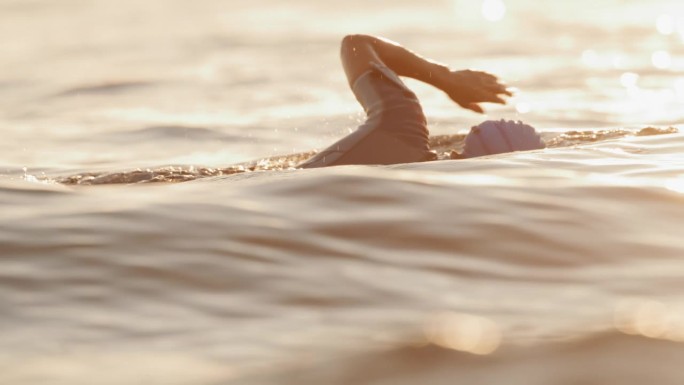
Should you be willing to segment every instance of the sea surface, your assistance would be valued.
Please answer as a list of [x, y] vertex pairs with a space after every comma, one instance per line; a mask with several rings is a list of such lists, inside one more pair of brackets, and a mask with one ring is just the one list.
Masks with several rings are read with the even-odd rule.
[[[350, 1], [277, 0], [0, 0], [0, 355], [0, 384], [255, 384], [432, 384], [542, 385], [684, 383], [684, 36], [684, 4], [680, 1], [382, 0]], [[520, 119], [538, 128], [549, 148], [481, 158], [386, 166], [349, 166], [307, 170], [293, 169], [297, 161], [352, 131], [364, 117], [348, 88], [337, 55], [341, 38], [350, 32], [382, 35], [456, 68], [478, 68], [497, 74], [517, 91], [507, 106], [488, 106], [486, 117], [456, 108], [440, 91], [407, 79], [422, 101], [437, 151], [458, 149], [468, 128], [486, 119]]]

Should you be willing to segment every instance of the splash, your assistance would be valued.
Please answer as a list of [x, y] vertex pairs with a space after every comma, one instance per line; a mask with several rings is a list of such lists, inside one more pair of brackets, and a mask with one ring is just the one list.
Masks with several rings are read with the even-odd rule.
[[185, 182], [203, 178], [230, 175], [248, 172], [282, 170], [293, 168], [314, 153], [311, 152], [261, 159], [257, 161], [234, 165], [223, 168], [200, 167], [194, 166], [185, 167], [179, 166], [167, 166], [155, 168], [137, 169], [129, 171], [117, 172], [84, 173], [58, 178], [56, 182], [68, 185], [98, 185], [121, 184], [166, 183], [174, 183]]
[[[195, 180], [202, 178], [230, 175], [248, 172], [263, 171], [285, 170], [294, 168], [300, 163], [311, 156], [313, 152], [302, 153], [265, 158], [255, 161], [230, 166], [223, 168], [170, 166], [114, 172], [84, 173], [57, 178], [56, 182], [68, 185], [100, 185], [123, 184], [165, 183], [177, 183]], [[547, 147], [552, 148], [563, 147], [631, 136], [647, 136], [677, 133], [679, 129], [672, 127], [665, 128], [647, 127], [636, 132], [631, 130], [621, 129], [586, 131], [569, 131], [547, 140]], [[430, 146], [438, 155], [438, 160], [451, 159], [451, 151], [462, 151], [465, 135], [461, 134], [434, 136], [430, 138]]]
[[551, 148], [564, 147], [588, 143], [598, 142], [603, 140], [616, 139], [629, 136], [648, 136], [669, 134], [678, 133], [679, 129], [672, 127], [664, 128], [650, 127], [646, 127], [636, 132], [630, 130], [622, 129], [578, 131], [568, 131], [556, 137], [546, 140], [547, 147]]

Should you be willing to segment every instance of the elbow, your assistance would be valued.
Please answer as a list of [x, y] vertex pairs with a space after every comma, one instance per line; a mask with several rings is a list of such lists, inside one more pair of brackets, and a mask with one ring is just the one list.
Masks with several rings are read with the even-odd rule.
[[367, 35], [359, 34], [351, 34], [346, 36], [342, 39], [341, 46], [341, 50], [344, 54], [344, 52], [352, 51], [361, 45], [364, 45], [372, 42], [372, 37]]
[[361, 34], [350, 34], [343, 37], [342, 42], [343, 45], [357, 43], [365, 41], [367, 42], [371, 37], [367, 35]]

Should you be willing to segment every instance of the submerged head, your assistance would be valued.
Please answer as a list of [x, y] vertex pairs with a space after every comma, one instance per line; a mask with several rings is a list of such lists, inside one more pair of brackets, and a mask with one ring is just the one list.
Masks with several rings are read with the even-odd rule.
[[499, 120], [501, 121], [486, 121], [477, 126], [473, 127], [465, 139], [464, 151], [458, 158], [469, 158], [496, 154], [517, 151], [523, 151], [541, 149], [546, 147], [540, 136], [532, 126], [520, 122]]

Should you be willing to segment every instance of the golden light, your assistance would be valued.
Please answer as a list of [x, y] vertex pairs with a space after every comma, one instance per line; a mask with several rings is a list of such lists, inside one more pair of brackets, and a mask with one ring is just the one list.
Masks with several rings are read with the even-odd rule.
[[633, 335], [640, 335], [655, 338], [665, 333], [666, 329], [664, 325], [664, 316], [667, 310], [663, 304], [652, 300], [636, 299], [628, 299], [619, 302], [615, 309], [614, 320], [614, 326], [623, 333]]
[[482, 14], [485, 19], [492, 22], [496, 22], [502, 20], [505, 16], [507, 10], [505, 3], [501, 0], [484, 0], [482, 6]]
[[660, 302], [648, 299], [627, 299], [618, 303], [615, 310], [614, 317], [614, 326], [620, 331], [626, 334], [633, 335], [638, 335], [651, 338], [665, 339], [675, 341], [682, 341], [684, 338], [684, 324], [682, 320], [681, 314], [677, 312]]
[[664, 335], [668, 328], [666, 322], [667, 309], [664, 304], [654, 301], [645, 301], [636, 309], [634, 324], [636, 331], [641, 335], [652, 338], [657, 338]]
[[478, 355], [487, 355], [492, 353], [497, 350], [501, 343], [501, 332], [496, 324], [490, 320], [486, 318], [468, 314], [447, 312], [438, 314], [430, 318], [426, 323], [424, 329], [424, 333], [428, 341], [436, 345], [449, 349], [466, 352]]

